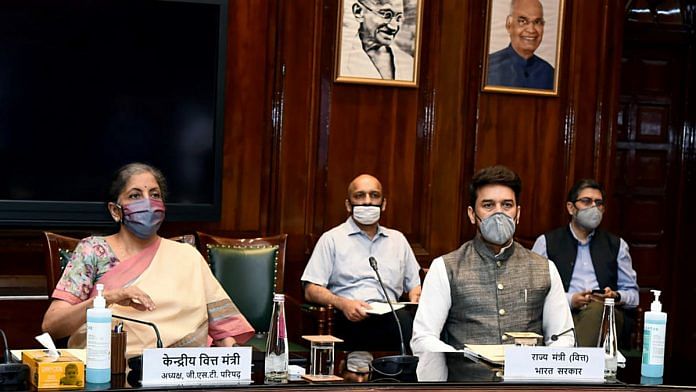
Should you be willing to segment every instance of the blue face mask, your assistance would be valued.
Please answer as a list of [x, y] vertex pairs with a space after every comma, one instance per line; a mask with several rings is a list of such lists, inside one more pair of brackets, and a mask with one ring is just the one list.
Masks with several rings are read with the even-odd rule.
[[164, 220], [165, 214], [165, 209], [163, 201], [156, 199], [142, 199], [123, 206], [117, 205], [123, 211], [123, 224], [132, 234], [141, 239], [147, 239], [155, 235]]

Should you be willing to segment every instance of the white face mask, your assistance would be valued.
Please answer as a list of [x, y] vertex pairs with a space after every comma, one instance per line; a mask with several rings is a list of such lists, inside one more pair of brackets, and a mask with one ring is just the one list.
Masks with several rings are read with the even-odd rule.
[[603, 215], [601, 210], [595, 206], [589, 208], [578, 210], [575, 215], [576, 222], [582, 227], [586, 230], [593, 230], [598, 227], [601, 222]]
[[352, 215], [354, 220], [359, 223], [365, 225], [371, 225], [379, 221], [381, 213], [381, 206], [377, 205], [352, 205]]

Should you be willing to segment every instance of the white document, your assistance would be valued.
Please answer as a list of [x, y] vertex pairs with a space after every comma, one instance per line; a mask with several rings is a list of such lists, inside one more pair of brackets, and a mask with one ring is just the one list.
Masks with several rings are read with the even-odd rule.
[[[392, 312], [388, 303], [380, 302], [373, 302], [369, 304], [373, 309], [366, 309], [366, 313], [370, 314], [380, 315]], [[404, 307], [406, 305], [403, 303], [392, 304], [394, 311], [396, 311]]]

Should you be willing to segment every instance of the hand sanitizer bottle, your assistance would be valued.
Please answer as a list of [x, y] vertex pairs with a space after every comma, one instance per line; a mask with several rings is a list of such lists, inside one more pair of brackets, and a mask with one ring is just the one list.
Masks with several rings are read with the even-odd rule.
[[86, 382], [98, 384], [103, 383], [109, 383], [111, 374], [111, 329], [112, 313], [110, 309], [106, 308], [106, 304], [103, 294], [103, 284], [96, 284], [97, 294], [93, 302], [93, 307], [87, 310], [87, 333], [86, 352], [87, 356], [86, 367]]
[[655, 296], [655, 300], [652, 302], [650, 311], [644, 313], [644, 327], [641, 375], [647, 377], [659, 378], [663, 376], [664, 366], [664, 357], [667, 316], [665, 312], [662, 312], [662, 305], [659, 300], [661, 294], [661, 290], [651, 290]]

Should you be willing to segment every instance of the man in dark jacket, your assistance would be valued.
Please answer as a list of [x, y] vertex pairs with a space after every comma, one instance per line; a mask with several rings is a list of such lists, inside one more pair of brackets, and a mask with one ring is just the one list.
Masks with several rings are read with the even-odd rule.
[[571, 219], [569, 224], [548, 232], [538, 237], [533, 247], [533, 251], [552, 260], [556, 265], [562, 280], [569, 304], [572, 310], [579, 346], [596, 346], [601, 322], [604, 298], [614, 298], [616, 303], [617, 330], [620, 334], [623, 322], [623, 308], [636, 308], [639, 300], [636, 273], [632, 267], [632, 263], [627, 243], [622, 239], [610, 233], [598, 228], [606, 208], [604, 189], [593, 179], [584, 179], [576, 183], [568, 193], [566, 207]]

